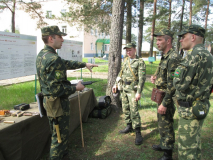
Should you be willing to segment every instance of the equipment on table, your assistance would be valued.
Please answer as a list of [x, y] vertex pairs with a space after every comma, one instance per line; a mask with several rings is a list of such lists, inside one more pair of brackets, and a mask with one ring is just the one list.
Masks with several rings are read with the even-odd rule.
[[[96, 82], [99, 82], [97, 81], [89, 81], [85, 82], [81, 81], [82, 85], [87, 86], [85, 85], [90, 85]], [[74, 82], [73, 84], [72, 81], [69, 82], [71, 82], [71, 86], [76, 86], [78, 82], [76, 83]]]
[[8, 110], [0, 110], [0, 116], [9, 116], [10, 115], [10, 111]]
[[16, 105], [14, 107], [15, 110], [22, 110], [22, 111], [26, 110], [30, 108], [30, 105], [25, 103], [20, 104]]

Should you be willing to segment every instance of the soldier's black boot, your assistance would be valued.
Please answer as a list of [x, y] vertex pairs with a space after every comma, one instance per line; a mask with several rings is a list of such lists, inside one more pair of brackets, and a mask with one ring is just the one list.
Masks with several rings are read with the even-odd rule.
[[143, 138], [141, 134], [141, 129], [140, 128], [136, 128], [135, 131], [136, 132], [135, 145], [141, 145], [143, 142]]
[[133, 131], [132, 124], [130, 123], [128, 123], [126, 128], [124, 129], [119, 131], [119, 133], [125, 134]]
[[152, 149], [156, 151], [163, 151], [165, 150], [161, 148], [160, 144], [158, 145], [152, 145]]
[[165, 150], [164, 153], [164, 155], [159, 159], [157, 160], [173, 160], [172, 157], [172, 150]]

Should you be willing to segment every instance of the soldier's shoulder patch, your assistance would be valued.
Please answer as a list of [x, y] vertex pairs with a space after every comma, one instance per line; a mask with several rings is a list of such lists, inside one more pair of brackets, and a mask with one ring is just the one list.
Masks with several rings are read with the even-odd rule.
[[173, 78], [174, 78], [174, 72], [171, 72], [171, 73], [170, 77]]
[[178, 69], [176, 69], [174, 73], [174, 77], [179, 77], [180, 73], [180, 70]]
[[60, 79], [62, 76], [61, 71], [57, 70], [55, 72], [55, 77], [56, 79]]

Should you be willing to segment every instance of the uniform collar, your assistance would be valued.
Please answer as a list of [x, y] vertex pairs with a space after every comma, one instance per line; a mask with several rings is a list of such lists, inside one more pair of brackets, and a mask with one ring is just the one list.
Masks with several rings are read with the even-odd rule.
[[55, 50], [56, 49], [54, 49], [51, 47], [47, 45], [45, 45], [44, 49], [56, 54], [57, 54]]
[[162, 58], [163, 57], [166, 58], [173, 52], [173, 48], [171, 48], [167, 53], [163, 54]]

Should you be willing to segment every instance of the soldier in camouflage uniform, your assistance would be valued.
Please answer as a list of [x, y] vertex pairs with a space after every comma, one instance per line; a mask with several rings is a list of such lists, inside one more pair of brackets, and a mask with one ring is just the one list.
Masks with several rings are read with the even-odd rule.
[[162, 55], [161, 60], [154, 76], [151, 76], [151, 82], [156, 85], [157, 88], [166, 92], [165, 96], [163, 99], [161, 104], [158, 104], [158, 111], [157, 115], [158, 121], [158, 127], [161, 139], [160, 140], [160, 144], [156, 145], [153, 145], [152, 148], [157, 151], [164, 151], [164, 155], [158, 160], [172, 160], [172, 152], [174, 145], [175, 139], [175, 135], [173, 127], [173, 123], [174, 123], [173, 117], [175, 112], [175, 108], [174, 103], [172, 98], [175, 92], [175, 89], [173, 85], [174, 72], [178, 65], [181, 59], [181, 56], [172, 48], [173, 32], [170, 32], [172, 31], [165, 29], [163, 29], [158, 32], [160, 33], [155, 33], [154, 36], [156, 37], [158, 49], [162, 51]]
[[[58, 26], [49, 26], [41, 29], [42, 35], [42, 40], [44, 41], [45, 45], [44, 49], [41, 50], [37, 57], [36, 62], [37, 73], [40, 81], [41, 90], [44, 96], [44, 106], [47, 111], [47, 115], [49, 114], [47, 108], [47, 101], [52, 100], [51, 104], [55, 104], [59, 101], [58, 106], [62, 107], [57, 107], [61, 112], [58, 117], [48, 117], [50, 126], [50, 129], [52, 133], [51, 145], [50, 152], [50, 160], [58, 160], [62, 159], [62, 157], [68, 153], [69, 125], [69, 112], [70, 110], [68, 97], [76, 91], [84, 90], [84, 86], [79, 82], [75, 87], [71, 87], [71, 83], [67, 79], [66, 70], [70, 69], [74, 69], [86, 67], [91, 71], [91, 67], [98, 66], [89, 63], [85, 63], [74, 61], [70, 61], [62, 59], [56, 52], [56, 49], [60, 49], [62, 45], [63, 41], [62, 35], [63, 36], [67, 35], [59, 30]], [[55, 121], [58, 121], [59, 127], [62, 143], [58, 143], [57, 138], [56, 130], [54, 127]], [[49, 112], [54, 112], [53, 108], [51, 108]]]
[[174, 77], [173, 83], [176, 90], [175, 94], [179, 105], [178, 111], [179, 115], [178, 132], [178, 158], [181, 160], [201, 160], [201, 131], [204, 120], [209, 111], [210, 104], [209, 101], [210, 92], [213, 82], [213, 58], [211, 54], [204, 48], [203, 41], [205, 33], [205, 29], [200, 26], [196, 25], [191, 25], [184, 28], [182, 32], [178, 35], [181, 37], [180, 43], [181, 42], [182, 47], [187, 53], [183, 60], [177, 68], [175, 72]]
[[127, 125], [125, 129], [120, 131], [120, 133], [128, 133], [135, 129], [136, 135], [135, 142], [136, 146], [142, 144], [143, 138], [142, 140], [141, 131], [141, 119], [138, 110], [138, 101], [141, 97], [141, 93], [146, 79], [146, 66], [142, 58], [139, 58], [139, 57], [135, 55], [136, 51], [136, 45], [133, 43], [128, 43], [124, 49], [126, 49], [126, 53], [128, 57], [125, 58], [122, 67], [122, 69], [118, 75], [116, 82], [112, 89], [114, 94], [115, 93], [117, 92], [117, 86], [121, 93], [121, 95], [123, 112], [125, 116], [125, 121]]

